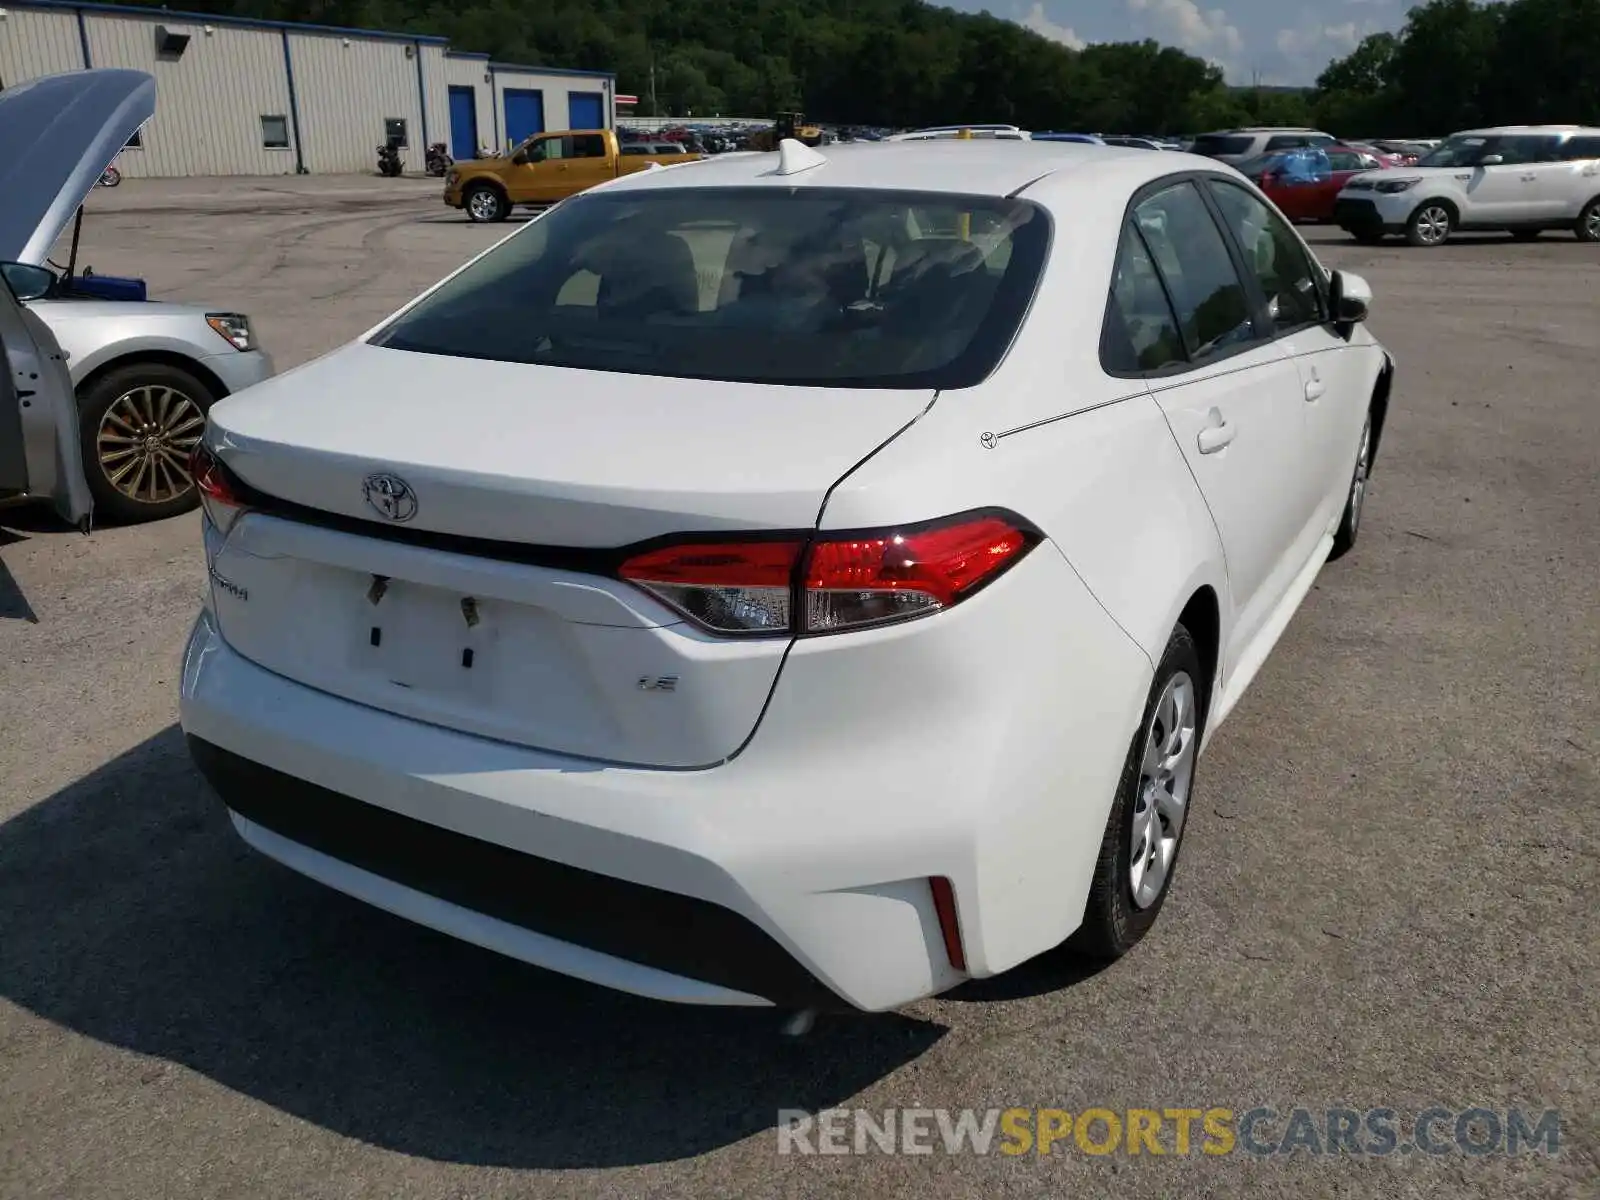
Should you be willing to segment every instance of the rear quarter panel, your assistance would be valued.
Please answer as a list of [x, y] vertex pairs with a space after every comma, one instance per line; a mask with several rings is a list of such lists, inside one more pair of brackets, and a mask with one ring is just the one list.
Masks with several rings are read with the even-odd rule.
[[1224, 631], [1230, 622], [1220, 544], [1214, 524], [1164, 418], [1143, 381], [1112, 378], [1100, 366], [1099, 342], [1127, 197], [1152, 175], [1194, 169], [1198, 161], [1187, 155], [1152, 172], [1149, 156], [1135, 150], [1099, 167], [1042, 180], [1024, 194], [1052, 212], [1054, 231], [1047, 269], [1021, 331], [998, 371], [977, 388], [941, 393], [927, 415], [837, 486], [822, 516], [823, 528], [869, 527], [995, 505], [1011, 508], [1040, 526], [1115, 620], [1153, 660], [1160, 657], [1181, 609], [1198, 586], [1211, 586], [1218, 594]]

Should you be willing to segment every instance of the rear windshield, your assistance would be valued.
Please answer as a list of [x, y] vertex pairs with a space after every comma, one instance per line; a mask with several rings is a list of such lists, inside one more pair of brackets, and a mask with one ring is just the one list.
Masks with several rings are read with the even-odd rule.
[[804, 188], [682, 188], [591, 194], [566, 201], [469, 266], [372, 338], [375, 345], [430, 354], [667, 376], [750, 382], [894, 388], [950, 388], [974, 385], [989, 374], [1009, 347], [1030, 302], [1047, 253], [1051, 225], [1043, 210], [1026, 201], [988, 197], [808, 187]]
[[1202, 156], [1239, 155], [1248, 153], [1256, 143], [1253, 135], [1201, 135], [1195, 142], [1191, 152]]

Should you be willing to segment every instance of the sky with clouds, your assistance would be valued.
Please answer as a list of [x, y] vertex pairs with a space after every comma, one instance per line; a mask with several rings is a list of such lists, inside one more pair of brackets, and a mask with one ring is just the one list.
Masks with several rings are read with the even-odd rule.
[[1154, 39], [1183, 49], [1223, 66], [1231, 83], [1310, 85], [1331, 59], [1344, 56], [1369, 33], [1400, 28], [1413, 0], [933, 0], [966, 12], [986, 11], [1016, 21], [1052, 39], [1076, 47], [1093, 42]]

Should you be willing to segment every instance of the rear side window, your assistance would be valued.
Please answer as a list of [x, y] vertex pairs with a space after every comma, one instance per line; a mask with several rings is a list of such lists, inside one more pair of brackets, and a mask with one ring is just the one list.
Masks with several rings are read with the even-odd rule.
[[803, 188], [678, 188], [591, 194], [563, 203], [478, 260], [378, 333], [372, 343], [412, 352], [586, 369], [747, 382], [918, 389], [968, 387], [987, 377], [1009, 347], [1032, 299], [1050, 244], [1050, 222], [1044, 211], [1026, 200], [807, 186]]
[[577, 158], [604, 158], [606, 154], [606, 143], [602, 134], [581, 134], [568, 139], [571, 143], [571, 156]]
[[1249, 301], [1221, 231], [1196, 186], [1188, 181], [1163, 190], [1137, 205], [1135, 220], [1171, 298], [1189, 359], [1197, 364], [1235, 348], [1258, 339]]
[[1359, 153], [1344, 151], [1332, 151], [1327, 155], [1332, 171], [1351, 171], [1364, 169], [1370, 160], [1365, 159]]
[[1328, 145], [1334, 140], [1329, 136], [1304, 133], [1275, 135], [1268, 140], [1265, 148], [1266, 152], [1297, 147], [1307, 146]]
[[1600, 158], [1600, 136], [1586, 136], [1571, 137], [1566, 143], [1560, 156], [1566, 161], [1594, 159]]
[[1500, 138], [1492, 151], [1501, 155], [1504, 165], [1524, 165], [1561, 160], [1560, 139], [1548, 136], [1530, 135], [1510, 135]]
[[1101, 344], [1102, 363], [1106, 370], [1119, 375], [1158, 371], [1185, 362], [1183, 337], [1157, 270], [1137, 225], [1130, 221], [1124, 230], [1119, 249]]
[[1235, 156], [1249, 153], [1255, 145], [1255, 137], [1248, 135], [1223, 135], [1209, 134], [1198, 137], [1192, 148], [1192, 153], [1205, 156]]

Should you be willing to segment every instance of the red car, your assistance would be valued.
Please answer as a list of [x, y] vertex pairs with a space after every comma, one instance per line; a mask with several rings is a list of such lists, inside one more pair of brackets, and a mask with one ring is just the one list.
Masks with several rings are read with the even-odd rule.
[[1343, 145], [1332, 145], [1324, 147], [1304, 147], [1264, 156], [1239, 167], [1290, 219], [1298, 221], [1327, 221], [1332, 219], [1335, 199], [1351, 177], [1364, 171], [1387, 169], [1389, 164], [1372, 152]]

